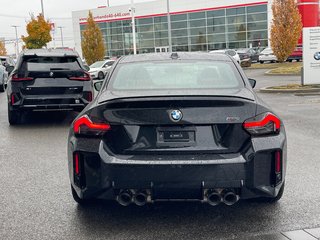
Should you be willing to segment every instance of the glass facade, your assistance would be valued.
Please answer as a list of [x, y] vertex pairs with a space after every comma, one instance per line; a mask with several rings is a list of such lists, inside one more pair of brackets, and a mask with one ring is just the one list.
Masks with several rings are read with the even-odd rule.
[[[171, 28], [173, 51], [209, 51], [214, 49], [255, 47], [268, 45], [268, 31], [267, 4], [206, 11], [200, 11], [181, 14], [175, 14], [171, 15]], [[137, 52], [141, 53], [160, 52], [168, 48], [169, 43], [168, 38], [168, 27], [167, 16], [157, 16], [146, 18], [136, 18], [136, 26]], [[118, 21], [98, 23], [104, 36], [107, 50], [106, 55], [111, 56], [127, 55], [133, 53], [132, 44], [132, 34], [131, 19]], [[80, 25], [81, 30], [84, 30], [85, 25]]]

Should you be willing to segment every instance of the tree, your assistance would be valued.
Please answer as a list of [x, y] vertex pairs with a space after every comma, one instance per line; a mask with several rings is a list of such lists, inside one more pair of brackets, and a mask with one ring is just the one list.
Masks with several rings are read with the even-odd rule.
[[85, 29], [82, 33], [82, 40], [81, 44], [83, 55], [87, 63], [90, 65], [95, 62], [103, 59], [105, 55], [105, 46], [103, 38], [102, 33], [99, 27], [95, 22], [92, 14], [90, 10], [87, 20], [87, 24], [88, 23]]
[[7, 55], [7, 52], [5, 47], [5, 43], [2, 41], [0, 41], [0, 55], [3, 56]]
[[31, 19], [30, 23], [29, 21], [26, 28], [28, 35], [27, 37], [23, 36], [22, 35], [22, 40], [23, 40], [25, 44], [25, 48], [30, 49], [36, 49], [44, 47], [49, 42], [53, 39], [52, 38], [50, 34], [51, 28], [50, 22], [45, 20], [44, 18], [45, 17], [40, 14], [35, 18], [32, 14]]
[[301, 35], [302, 27], [302, 23], [301, 16], [298, 10], [297, 5], [295, 0], [274, 0], [272, 5], [273, 17], [273, 22], [271, 28], [271, 46], [275, 55], [279, 62], [284, 62], [287, 58], [294, 50], [296, 46]]

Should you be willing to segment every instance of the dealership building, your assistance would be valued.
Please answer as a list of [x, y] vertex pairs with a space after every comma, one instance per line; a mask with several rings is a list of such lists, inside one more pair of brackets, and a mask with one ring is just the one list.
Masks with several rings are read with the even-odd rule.
[[[265, 47], [269, 45], [270, 30], [272, 19], [271, 0], [264, 1], [254, 0], [170, 0], [170, 13], [171, 31], [172, 51], [209, 51], [214, 49], [233, 48], [260, 47]], [[134, 9], [136, 32], [136, 45], [138, 53], [163, 52], [168, 51], [169, 47], [169, 40], [167, 0], [156, 0], [147, 2], [134, 4]], [[133, 47], [131, 9], [131, 4], [111, 7], [101, 7], [90, 10], [93, 14], [95, 20], [101, 29], [105, 40], [107, 56], [115, 56], [133, 54]], [[304, 27], [318, 26], [319, 22], [319, 0], [297, 0], [300, 13], [301, 13]], [[77, 11], [72, 13], [75, 44], [76, 50], [81, 53], [81, 33], [86, 27], [89, 10]]]

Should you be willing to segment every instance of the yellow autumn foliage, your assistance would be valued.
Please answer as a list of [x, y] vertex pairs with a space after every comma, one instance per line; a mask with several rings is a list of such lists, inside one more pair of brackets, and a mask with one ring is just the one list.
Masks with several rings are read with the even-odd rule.
[[40, 14], [36, 18], [33, 16], [31, 16], [31, 20], [27, 24], [26, 28], [28, 35], [29, 36], [22, 36], [22, 40], [23, 40], [25, 44], [25, 48], [30, 49], [36, 49], [44, 47], [49, 42], [53, 39], [52, 38], [50, 34], [51, 28], [50, 22], [48, 21]]
[[85, 29], [82, 33], [82, 40], [81, 44], [83, 56], [85, 59], [88, 65], [90, 65], [95, 62], [101, 60], [103, 60], [105, 55], [105, 46], [101, 30], [97, 24], [95, 22], [93, 16], [91, 12], [89, 12], [89, 15], [87, 19], [87, 24]]
[[5, 43], [2, 41], [0, 41], [0, 55], [3, 56], [7, 55], [7, 52], [5, 47]]
[[272, 49], [279, 62], [284, 62], [290, 55], [295, 49], [301, 34], [302, 28], [302, 23], [301, 16], [297, 7], [295, 0], [273, 0], [272, 10], [273, 12], [273, 20], [271, 28], [271, 36], [270, 40]]

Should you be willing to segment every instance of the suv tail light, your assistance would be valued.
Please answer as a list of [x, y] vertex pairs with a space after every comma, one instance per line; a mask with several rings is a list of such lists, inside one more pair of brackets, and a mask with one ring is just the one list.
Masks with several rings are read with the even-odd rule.
[[275, 115], [269, 112], [266, 113], [262, 114], [261, 114], [251, 119], [246, 120], [243, 124], [244, 129], [252, 135], [260, 135], [277, 134], [280, 132], [281, 124], [281, 122], [279, 118]]
[[86, 92], [84, 92], [83, 95], [85, 99], [89, 102], [91, 102], [93, 99], [93, 93], [90, 91]]
[[69, 77], [69, 80], [82, 81], [90, 81], [91, 79], [89, 73], [85, 72], [84, 71], [82, 76], [73, 77]]
[[31, 81], [35, 79], [31, 77], [19, 77], [18, 74], [14, 74], [13, 76], [12, 74], [11, 81]]
[[92, 122], [88, 115], [84, 115], [74, 121], [73, 128], [75, 134], [82, 135], [95, 136], [99, 136], [103, 134], [111, 129], [111, 127], [109, 124], [105, 123], [96, 123]]

